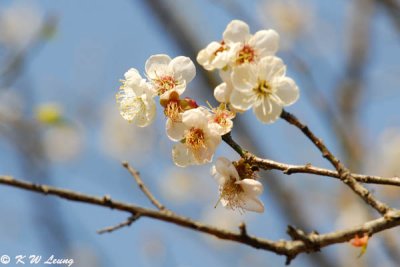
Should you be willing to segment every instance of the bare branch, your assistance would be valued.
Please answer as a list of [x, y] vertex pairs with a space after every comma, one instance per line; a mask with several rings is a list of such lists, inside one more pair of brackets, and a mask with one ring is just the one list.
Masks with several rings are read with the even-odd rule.
[[[2, 184], [46, 195], [52, 195], [69, 200], [105, 207], [130, 213], [137, 217], [147, 217], [174, 224], [200, 232], [215, 236], [221, 239], [228, 240], [244, 244], [259, 249], [270, 251], [280, 255], [285, 255], [289, 262], [301, 253], [307, 252], [314, 252], [324, 247], [338, 243], [346, 242], [352, 239], [356, 234], [361, 235], [367, 232], [370, 236], [381, 231], [400, 225], [400, 211], [396, 210], [390, 210], [383, 216], [377, 219], [369, 221], [361, 225], [344, 230], [323, 234], [318, 234], [314, 232], [307, 236], [302, 235], [301, 240], [295, 240], [291, 241], [285, 240], [274, 241], [266, 239], [259, 238], [248, 234], [244, 225], [240, 226], [240, 232], [233, 232], [218, 228], [198, 222], [186, 217], [181, 216], [165, 210], [156, 210], [148, 209], [134, 205], [113, 200], [110, 196], [98, 197], [84, 194], [72, 191], [49, 186], [36, 184], [14, 179], [8, 176], [0, 176], [0, 184]], [[119, 229], [116, 225], [108, 229]], [[128, 225], [127, 221], [123, 226]]]
[[137, 171], [131, 166], [126, 162], [123, 162], [122, 164], [129, 172], [134, 178], [139, 187], [142, 191], [156, 208], [162, 211], [162, 210], [166, 210], [165, 206], [160, 203], [154, 196], [150, 191], [145, 185], [142, 180], [138, 171]]
[[[265, 159], [258, 157], [251, 153], [245, 150], [237, 143], [232, 139], [230, 132], [222, 137], [224, 141], [236, 151], [240, 156], [244, 158], [250, 163], [262, 169], [267, 170], [279, 170], [288, 175], [296, 173], [304, 173], [323, 176], [335, 178], [340, 179], [340, 174], [336, 171], [330, 170], [322, 168], [316, 167], [310, 164], [300, 165], [293, 165], [275, 161], [269, 159]], [[358, 182], [365, 183], [375, 184], [388, 185], [400, 186], [400, 177], [384, 177], [367, 175], [351, 173], [351, 174]]]
[[330, 151], [325, 145], [322, 140], [315, 136], [313, 132], [305, 125], [298, 120], [294, 115], [283, 110], [281, 114], [281, 118], [291, 124], [295, 126], [303, 132], [321, 152], [324, 158], [326, 158], [335, 168], [338, 172], [340, 179], [348, 186], [368, 204], [376, 210], [382, 215], [384, 215], [390, 210], [389, 206], [382, 202], [378, 200], [363, 186], [354, 178], [350, 172]]
[[133, 215], [130, 217], [125, 221], [114, 226], [107, 227], [99, 230], [96, 232], [99, 234], [110, 233], [125, 227], [129, 226], [134, 222], [140, 218], [140, 216], [138, 215]]

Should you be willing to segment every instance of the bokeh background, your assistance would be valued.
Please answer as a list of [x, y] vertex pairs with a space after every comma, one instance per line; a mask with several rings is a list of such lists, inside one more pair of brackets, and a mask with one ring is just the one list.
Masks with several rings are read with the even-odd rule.
[[[159, 107], [156, 122], [145, 130], [130, 125], [120, 117], [115, 102], [115, 95], [126, 70], [132, 66], [143, 71], [145, 61], [152, 54], [165, 53], [171, 56], [186, 55], [195, 60], [196, 53], [210, 42], [221, 39], [223, 30], [232, 19], [242, 19], [250, 25], [252, 32], [265, 28], [275, 28], [281, 35], [281, 46], [278, 56], [282, 57], [288, 66], [288, 74], [296, 80], [301, 90], [300, 100], [288, 109], [307, 123], [346, 164], [352, 171], [385, 176], [394, 176], [400, 174], [400, 119], [399, 114], [400, 90], [400, 3], [396, 0], [319, 1], [315, 0], [256, 0], [252, 1], [226, 0], [152, 0], [88, 1], [44, 0], [17, 1], [1, 0], [0, 5], [0, 173], [23, 179], [101, 196], [108, 195], [115, 199], [151, 207], [121, 163], [125, 159], [139, 170], [145, 183], [166, 206], [183, 215], [218, 226], [235, 230], [243, 220], [247, 224], [249, 233], [271, 239], [288, 239], [285, 230], [288, 224], [310, 231], [324, 232], [351, 226], [376, 217], [376, 213], [365, 206], [339, 180], [309, 175], [284, 175], [277, 171], [260, 172], [266, 190], [262, 197], [266, 208], [265, 214], [240, 213], [213, 207], [218, 198], [218, 187], [209, 173], [210, 164], [182, 169], [174, 166], [170, 155], [173, 144], [165, 135], [164, 117]], [[283, 266], [285, 258], [230, 242], [226, 242], [166, 223], [143, 218], [128, 227], [110, 234], [98, 235], [95, 230], [124, 221], [128, 215], [107, 209], [41, 196], [0, 185], [0, 255], [36, 255], [74, 258], [76, 266], [177, 266], [181, 267], [210, 266]], [[294, 164], [311, 164], [331, 168], [304, 136], [281, 120], [271, 125], [261, 125], [250, 111], [236, 120], [233, 136], [246, 148], [263, 157]], [[360, 251], [347, 244], [331, 246], [313, 255], [301, 255], [292, 262], [291, 266], [397, 266], [400, 261], [400, 237], [398, 228], [375, 235], [370, 241], [367, 253], [362, 258], [357, 258]], [[201, 104], [214, 103], [211, 90], [221, 81], [212, 73], [206, 73], [197, 65], [197, 76], [185, 93]], [[398, 207], [398, 188], [367, 185], [378, 197]], [[223, 143], [215, 154], [235, 160], [239, 157]]]

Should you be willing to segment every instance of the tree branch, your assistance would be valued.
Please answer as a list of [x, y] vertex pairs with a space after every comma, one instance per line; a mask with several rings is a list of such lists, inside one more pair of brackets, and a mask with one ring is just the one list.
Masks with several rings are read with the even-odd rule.
[[[46, 195], [52, 195], [73, 201], [95, 205], [109, 208], [130, 213], [135, 217], [146, 217], [178, 225], [179, 226], [214, 236], [224, 240], [229, 240], [250, 246], [254, 248], [261, 249], [273, 252], [279, 255], [285, 255], [288, 259], [288, 263], [300, 253], [317, 251], [321, 248], [338, 243], [347, 242], [353, 238], [356, 234], [361, 235], [367, 232], [370, 236], [381, 231], [400, 225], [400, 211], [396, 210], [390, 210], [383, 216], [377, 219], [369, 221], [361, 225], [344, 230], [323, 234], [312, 233], [309, 235], [301, 235], [301, 240], [295, 240], [291, 241], [285, 240], [274, 241], [249, 235], [245, 229], [245, 226], [241, 226], [239, 232], [234, 232], [215, 227], [198, 222], [186, 217], [181, 216], [165, 210], [153, 210], [126, 203], [113, 200], [108, 196], [100, 197], [88, 195], [68, 190], [45, 185], [36, 184], [14, 179], [9, 176], [0, 176], [0, 184], [6, 185]], [[117, 227], [113, 227], [108, 230], [120, 229]]]
[[134, 178], [139, 187], [146, 196], [155, 207], [161, 211], [164, 210], [166, 210], [165, 206], [160, 203], [154, 196], [147, 187], [146, 187], [141, 178], [138, 171], [137, 171], [131, 166], [127, 162], [123, 162], [122, 164], [124, 168], [126, 168], [129, 172]]
[[[253, 165], [265, 170], [270, 170], [272, 169], [282, 171], [283, 173], [288, 175], [296, 173], [304, 173], [323, 176], [335, 178], [340, 179], [340, 175], [337, 171], [316, 167], [310, 164], [300, 165], [293, 165], [275, 161], [269, 159], [265, 159], [258, 157], [242, 148], [239, 144], [235, 142], [229, 133], [221, 137], [223, 140], [237, 152], [240, 156], [244, 158]], [[365, 183], [374, 184], [389, 185], [400, 186], [400, 177], [384, 177], [367, 175], [351, 173], [351, 174], [358, 182]]]
[[330, 151], [325, 145], [322, 140], [315, 136], [313, 132], [305, 125], [298, 120], [294, 115], [283, 110], [281, 114], [281, 118], [293, 125], [302, 131], [320, 151], [325, 158], [334, 166], [338, 173], [341, 180], [348, 186], [368, 204], [376, 210], [382, 215], [384, 215], [390, 210], [389, 206], [382, 202], [378, 200], [363, 186], [354, 178], [350, 172]]

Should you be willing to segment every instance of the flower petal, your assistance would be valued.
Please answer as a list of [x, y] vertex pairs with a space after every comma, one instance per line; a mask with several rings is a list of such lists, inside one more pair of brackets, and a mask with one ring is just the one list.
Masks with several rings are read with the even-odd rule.
[[140, 112], [136, 113], [136, 115], [133, 119], [133, 123], [138, 126], [141, 127], [145, 127], [149, 125], [154, 121], [156, 113], [156, 105], [154, 99], [145, 94], [143, 94], [141, 98], [141, 100], [145, 106], [145, 110], [141, 110]]
[[183, 139], [186, 128], [186, 126], [181, 122], [175, 122], [168, 118], [166, 122], [166, 132], [168, 137], [173, 141], [179, 141]]
[[173, 147], [172, 152], [172, 156], [174, 163], [178, 166], [183, 167], [187, 167], [185, 166], [196, 164], [196, 162], [192, 154], [187, 147], [187, 146], [181, 143], [178, 143]]
[[166, 72], [169, 62], [170, 64], [171, 59], [168, 55], [164, 54], [156, 54], [158, 55], [153, 55], [147, 59], [146, 63], [145, 64], [145, 71], [147, 75], [150, 79], [155, 79], [158, 77], [165, 75], [165, 70]]
[[278, 77], [282, 77], [284, 76], [286, 71], [286, 67], [282, 60], [278, 57], [272, 56], [269, 56], [262, 58], [258, 65], [258, 77], [263, 80], [266, 80], [270, 82], [275, 78]]
[[250, 37], [250, 31], [249, 27], [245, 22], [238, 20], [232, 20], [227, 26], [223, 34], [223, 40], [226, 42], [246, 42]]
[[259, 102], [258, 105], [254, 106], [253, 110], [256, 116], [261, 122], [266, 123], [271, 123], [277, 120], [282, 112], [282, 106], [281, 106], [277, 103], [269, 98], [264, 99], [266, 100]]
[[182, 122], [189, 128], [193, 127], [197, 128], [201, 128], [203, 129], [207, 127], [208, 121], [207, 116], [204, 111], [203, 111], [199, 108], [195, 108], [197, 109], [192, 109], [185, 111], [182, 115]]
[[238, 111], [241, 112], [249, 109], [252, 107], [256, 100], [256, 96], [254, 94], [241, 92], [237, 90], [233, 90], [232, 94], [231, 95], [230, 102], [233, 107], [234, 108]]
[[261, 58], [265, 56], [274, 55], [277, 51], [279, 47], [279, 34], [275, 31], [270, 29], [268, 30], [262, 30], [257, 32], [250, 38], [249, 43], [249, 44], [257, 50], [259, 58], [260, 57]]
[[125, 85], [130, 87], [135, 85], [139, 85], [143, 79], [139, 73], [137, 69], [133, 68], [131, 68], [124, 74], [125, 80]]
[[230, 86], [226, 83], [221, 83], [221, 84], [217, 86], [214, 90], [214, 96], [216, 100], [222, 103], [229, 103], [231, 94], [232, 92], [232, 87]]
[[239, 184], [242, 188], [244, 192], [247, 196], [251, 196], [254, 197], [259, 195], [262, 194], [263, 190], [263, 186], [259, 181], [252, 179], [242, 179], [244, 180], [237, 181], [236, 184]]
[[257, 84], [257, 67], [252, 64], [245, 64], [235, 68], [231, 76], [232, 80], [232, 84], [235, 89], [242, 91], [247, 91], [253, 89]]
[[264, 206], [263, 204], [258, 198], [254, 197], [244, 197], [242, 194], [242, 203], [241, 207], [246, 210], [260, 213], [264, 212]]
[[274, 80], [273, 88], [274, 87], [275, 88], [275, 92], [274, 94], [281, 100], [283, 105], [285, 106], [290, 105], [297, 101], [299, 97], [299, 90], [296, 84], [293, 79], [286, 77], [281, 77]]
[[171, 60], [170, 64], [169, 64], [173, 71], [175, 79], [180, 80], [185, 80], [186, 84], [193, 80], [196, 74], [196, 70], [194, 65], [191, 59], [187, 57], [182, 56], [178, 56]]

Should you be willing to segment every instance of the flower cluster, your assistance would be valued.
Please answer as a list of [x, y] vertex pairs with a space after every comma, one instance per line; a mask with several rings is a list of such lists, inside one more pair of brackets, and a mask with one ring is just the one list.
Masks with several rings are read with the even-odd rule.
[[[299, 91], [294, 81], [285, 75], [286, 67], [281, 59], [275, 56], [279, 46], [279, 35], [273, 30], [261, 30], [252, 35], [247, 24], [241, 21], [235, 20], [230, 22], [224, 32], [222, 41], [211, 43], [198, 53], [197, 60], [207, 71], [218, 69], [223, 82], [214, 89], [214, 96], [220, 104], [217, 108], [200, 106], [193, 99], [182, 96], [187, 86], [193, 79], [196, 73], [194, 64], [188, 57], [180, 56], [172, 59], [165, 54], [153, 55], [145, 63], [145, 80], [136, 69], [128, 70], [116, 97], [122, 117], [140, 127], [148, 126], [154, 120], [156, 112], [155, 97], [159, 96], [159, 102], [166, 118], [166, 135], [176, 143], [172, 151], [172, 157], [175, 164], [182, 167], [203, 164], [211, 162], [216, 149], [221, 142], [222, 136], [230, 132], [233, 126], [233, 120], [237, 112], [241, 113], [252, 108], [257, 118], [264, 123], [274, 122], [280, 116], [283, 107], [294, 103], [299, 98]], [[242, 159], [236, 162], [232, 162], [225, 158], [218, 158], [211, 172], [218, 182], [220, 194], [219, 202], [227, 208], [260, 212], [264, 211], [263, 203], [257, 198], [264, 190], [251, 166]]]
[[270, 123], [276, 121], [281, 113], [283, 106], [287, 106], [292, 104], [299, 98], [299, 90], [292, 78], [286, 77], [286, 67], [281, 59], [275, 56], [279, 46], [279, 37], [278, 33], [271, 29], [258, 31], [253, 36], [250, 32], [249, 27], [244, 21], [234, 20], [227, 25], [223, 34], [223, 38], [221, 42], [212, 42], [205, 48], [198, 53], [197, 60], [206, 70], [211, 70], [218, 69], [223, 82], [214, 89], [214, 95], [217, 101], [228, 104], [234, 111], [243, 112], [252, 108], [257, 118], [264, 123]]
[[211, 162], [214, 153], [221, 140], [221, 136], [230, 131], [233, 125], [232, 120], [235, 114], [227, 109], [222, 104], [220, 107], [211, 109], [199, 105], [192, 99], [182, 97], [187, 85], [195, 76], [196, 72], [194, 64], [188, 57], [180, 56], [173, 59], [166, 55], [161, 54], [152, 56], [145, 62], [146, 79], [142, 78], [138, 71], [132, 68], [125, 73], [125, 78], [116, 96], [117, 102], [122, 117], [140, 127], [148, 126], [153, 122], [156, 112], [155, 96], [159, 96], [159, 101], [164, 110], [166, 121], [166, 133], [171, 140], [177, 142], [172, 151], [173, 160], [176, 165], [183, 167], [190, 165], [196, 165]]

